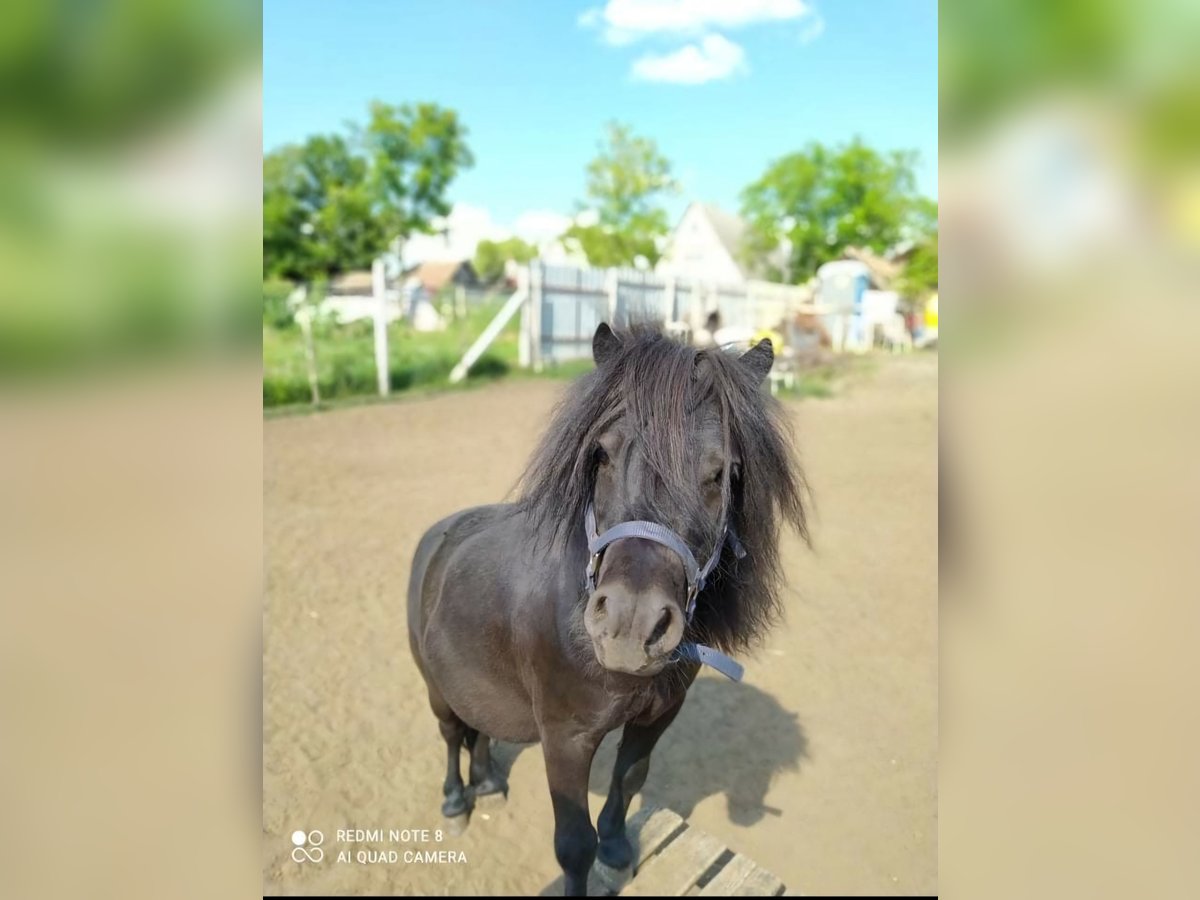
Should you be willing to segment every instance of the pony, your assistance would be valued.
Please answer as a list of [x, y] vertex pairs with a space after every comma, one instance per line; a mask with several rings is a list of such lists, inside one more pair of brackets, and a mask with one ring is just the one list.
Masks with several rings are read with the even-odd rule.
[[[408, 637], [448, 754], [441, 812], [449, 818], [467, 815], [474, 797], [507, 792], [506, 781], [489, 756], [490, 740], [542, 744], [554, 822], [554, 849], [568, 895], [583, 895], [594, 859], [619, 870], [631, 866], [634, 852], [624, 828], [629, 802], [646, 780], [652, 748], [677, 715], [702, 660], [751, 648], [781, 615], [778, 540], [782, 525], [790, 522], [807, 542], [805, 485], [782, 409], [761, 387], [774, 361], [771, 343], [764, 340], [740, 356], [718, 348], [695, 349], [642, 325], [618, 332], [601, 323], [592, 340], [595, 368], [569, 388], [521, 477], [515, 501], [461, 510], [429, 527], [416, 548], [408, 592]], [[587, 803], [592, 757], [606, 733], [623, 728], [607, 799], [593, 828]], [[469, 784], [461, 778], [460, 749], [469, 752]]]

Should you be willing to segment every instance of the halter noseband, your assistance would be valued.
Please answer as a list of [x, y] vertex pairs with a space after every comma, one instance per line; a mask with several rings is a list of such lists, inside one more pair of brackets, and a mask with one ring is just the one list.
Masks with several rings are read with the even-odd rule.
[[685, 610], [688, 622], [692, 620], [698, 595], [706, 588], [708, 578], [718, 563], [726, 542], [730, 543], [738, 559], [744, 558], [746, 552], [727, 522], [722, 527], [712, 553], [702, 568], [698, 565], [690, 548], [677, 534], [664, 526], [648, 521], [634, 520], [618, 523], [598, 535], [593, 503], [589, 502], [585, 514], [585, 525], [590, 557], [585, 573], [589, 591], [595, 591], [595, 577], [604, 548], [618, 540], [626, 538], [639, 538], [656, 542], [674, 551], [683, 564], [688, 586], [687, 602]]
[[[676, 553], [683, 565], [688, 587], [685, 614], [689, 625], [693, 617], [698, 597], [707, 585], [709, 577], [718, 564], [727, 542], [739, 560], [746, 556], [746, 552], [727, 520], [723, 524], [710, 556], [703, 567], [699, 566], [688, 544], [669, 528], [654, 522], [635, 520], [621, 522], [598, 534], [593, 503], [589, 501], [585, 513], [585, 529], [588, 542], [589, 558], [585, 571], [585, 578], [589, 593], [596, 589], [595, 580], [603, 550], [615, 541], [627, 538], [641, 538], [667, 547]], [[707, 646], [689, 642], [679, 644], [676, 653], [681, 659], [707, 664], [736, 681], [741, 679], [743, 670], [740, 664], [716, 650]]]

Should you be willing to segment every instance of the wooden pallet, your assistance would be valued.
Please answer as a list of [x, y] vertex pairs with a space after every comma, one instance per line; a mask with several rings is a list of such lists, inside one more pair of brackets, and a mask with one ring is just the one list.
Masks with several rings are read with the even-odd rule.
[[[667, 809], [644, 807], [627, 822], [627, 833], [634, 848], [635, 861], [631, 872], [619, 872], [597, 863], [589, 875], [588, 894], [594, 896], [779, 896], [785, 891], [782, 881], [747, 858], [728, 849], [716, 838], [687, 824], [679, 815]], [[543, 893], [561, 896], [563, 885], [560, 878]]]

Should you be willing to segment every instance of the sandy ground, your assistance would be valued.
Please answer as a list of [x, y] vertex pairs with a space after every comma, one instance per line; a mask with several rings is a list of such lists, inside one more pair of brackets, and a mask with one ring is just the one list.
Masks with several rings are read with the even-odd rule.
[[[499, 500], [510, 490], [562, 384], [524, 380], [438, 397], [265, 422], [264, 890], [269, 893], [397, 894], [538, 893], [558, 876], [540, 747], [501, 745], [497, 756], [510, 771], [510, 798], [477, 810], [464, 834], [437, 834], [445, 752], [405, 635], [405, 589], [412, 550], [425, 527], [453, 509]], [[931, 355], [881, 359], [875, 372], [846, 385], [837, 398], [788, 403], [817, 503], [812, 552], [791, 534], [784, 545], [788, 619], [746, 665], [745, 683], [735, 685], [708, 671], [692, 688], [681, 715], [658, 744], [643, 797], [677, 812], [783, 878], [790, 892], [840, 894], [937, 892], [937, 360]], [[593, 816], [600, 808], [614, 754], [615, 733], [598, 753], [591, 780]], [[321, 862], [293, 862], [291, 835], [296, 830], [323, 832]], [[336, 830], [383, 829], [382, 840], [337, 841]], [[425, 850], [455, 851], [429, 863], [410, 854]], [[393, 834], [389, 830], [429, 829], [432, 834]]]

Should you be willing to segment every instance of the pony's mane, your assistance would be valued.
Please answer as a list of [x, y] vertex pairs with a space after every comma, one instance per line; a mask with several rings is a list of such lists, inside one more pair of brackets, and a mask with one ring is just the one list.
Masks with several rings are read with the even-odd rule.
[[686, 418], [710, 395], [717, 401], [725, 446], [736, 446], [741, 458], [741, 477], [725, 486], [731, 521], [748, 555], [738, 561], [727, 544], [714, 580], [700, 596], [689, 637], [731, 652], [744, 649], [756, 642], [781, 613], [779, 594], [782, 580], [778, 552], [779, 528], [785, 519], [808, 541], [805, 502], [807, 489], [793, 448], [791, 430], [778, 403], [759, 388], [759, 377], [734, 355], [716, 348], [699, 350], [671, 340], [653, 327], [639, 326], [619, 333], [619, 344], [603, 364], [574, 382], [557, 408], [521, 479], [518, 504], [546, 546], [563, 546], [582, 533], [584, 513], [593, 491], [594, 449], [599, 436], [624, 414], [639, 422], [648, 463], [673, 495], [686, 499], [697, 490], [684, 479]]

